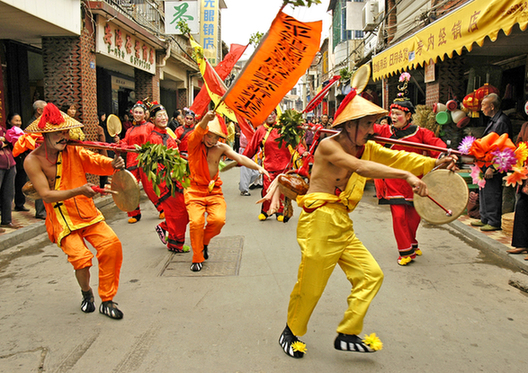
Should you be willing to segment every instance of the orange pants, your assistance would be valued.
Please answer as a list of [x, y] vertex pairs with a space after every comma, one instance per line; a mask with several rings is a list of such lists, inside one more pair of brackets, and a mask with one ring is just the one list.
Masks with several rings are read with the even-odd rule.
[[75, 270], [91, 267], [93, 255], [86, 245], [84, 240], [86, 240], [97, 250], [97, 258], [99, 265], [99, 286], [98, 291], [102, 302], [112, 300], [118, 289], [121, 265], [123, 260], [121, 243], [113, 230], [104, 222], [100, 222], [93, 225], [72, 232], [61, 240], [60, 247], [68, 257], [68, 261], [72, 264]]
[[[209, 245], [210, 241], [214, 236], [218, 235], [225, 224], [226, 216], [226, 206], [221, 187], [216, 187], [209, 193], [207, 186], [201, 187], [192, 184], [189, 188], [185, 189], [185, 201], [190, 220], [189, 227], [191, 241], [191, 245], [193, 250], [193, 263], [202, 263], [204, 260], [203, 253], [204, 245]], [[207, 225], [205, 225], [206, 221], [205, 216], [207, 212]]]

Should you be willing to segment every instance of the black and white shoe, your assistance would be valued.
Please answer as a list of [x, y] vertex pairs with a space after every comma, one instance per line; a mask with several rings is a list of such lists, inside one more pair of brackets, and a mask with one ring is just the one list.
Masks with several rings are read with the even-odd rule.
[[93, 292], [91, 288], [89, 291], [81, 291], [83, 298], [81, 305], [81, 310], [86, 313], [90, 313], [95, 311], [96, 307], [95, 306]]
[[203, 254], [205, 260], [207, 260], [209, 258], [208, 253], [208, 245], [204, 245]]
[[286, 326], [279, 339], [279, 343], [284, 352], [289, 356], [295, 358], [302, 358], [306, 351], [306, 345], [295, 336], [287, 325]]
[[202, 263], [192, 263], [190, 267], [191, 271], [196, 272], [197, 272], [201, 271], [203, 267]]
[[156, 232], [158, 235], [160, 239], [163, 244], [163, 245], [167, 245], [166, 235], [166, 231], [159, 225], [158, 224], [155, 228]]
[[99, 312], [113, 319], [122, 319], [123, 317], [123, 312], [118, 309], [117, 307], [117, 303], [116, 303], [112, 301], [105, 301], [100, 305]]
[[371, 353], [376, 351], [363, 342], [361, 338], [356, 335], [350, 335], [339, 333], [335, 340], [334, 345], [335, 349], [343, 351], [348, 351], [364, 353]]

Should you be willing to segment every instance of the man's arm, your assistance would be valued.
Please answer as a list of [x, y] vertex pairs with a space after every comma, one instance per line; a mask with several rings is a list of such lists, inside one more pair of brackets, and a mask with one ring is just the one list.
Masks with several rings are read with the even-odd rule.
[[388, 178], [403, 179], [412, 187], [413, 191], [421, 196], [427, 196], [427, 186], [417, 177], [408, 171], [393, 168], [379, 163], [366, 160], [362, 160], [345, 152], [342, 148], [330, 139], [321, 142], [319, 146], [318, 150], [325, 159], [337, 167], [347, 170], [367, 178], [379, 179]]
[[47, 178], [40, 165], [40, 163], [36, 157], [29, 154], [24, 162], [24, 168], [35, 189], [41, 197], [46, 203], [50, 203], [62, 201], [72, 198], [79, 195], [83, 195], [92, 198], [96, 193], [92, 188], [93, 184], [88, 183], [80, 187], [68, 190], [56, 190], [50, 189]]
[[228, 158], [232, 159], [241, 165], [256, 170], [261, 174], [265, 174], [269, 179], [270, 177], [267, 171], [262, 167], [253, 161], [249, 158], [243, 155], [236, 153], [232, 148], [227, 145], [223, 143], [219, 145], [223, 151], [223, 155], [227, 156]]

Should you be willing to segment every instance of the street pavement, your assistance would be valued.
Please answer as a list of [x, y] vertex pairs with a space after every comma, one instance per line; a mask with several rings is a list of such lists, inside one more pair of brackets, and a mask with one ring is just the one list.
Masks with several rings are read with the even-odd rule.
[[[289, 295], [295, 282], [300, 256], [295, 234], [299, 209], [294, 204], [295, 216], [286, 224], [274, 220], [258, 221], [259, 206], [255, 205], [261, 190], [253, 190], [250, 197], [240, 196], [237, 187], [239, 170], [236, 168], [221, 174], [228, 208], [226, 226], [210, 246], [210, 257], [201, 273], [189, 271], [192, 254], [171, 254], [161, 244], [154, 230], [160, 219], [149, 200], [142, 199], [143, 219], [135, 225], [127, 224], [126, 214], [115, 208], [110, 197], [98, 197], [97, 203], [122, 241], [124, 254], [120, 288], [115, 300], [126, 316], [117, 322], [97, 313], [85, 314], [80, 311], [80, 293], [72, 268], [59, 248], [49, 242], [41, 221], [32, 222], [23, 228], [0, 236], [0, 334], [0, 372], [310, 372], [333, 371], [394, 372], [524, 372], [527, 365], [526, 348], [528, 341], [524, 320], [528, 311], [526, 294], [508, 283], [516, 281], [522, 285], [528, 271], [524, 256], [509, 256], [497, 235], [487, 235], [471, 227], [463, 219], [442, 227], [422, 223], [418, 236], [423, 255], [404, 268], [396, 264], [397, 255], [388, 207], [376, 205], [373, 189], [367, 189], [364, 199], [351, 215], [357, 235], [371, 251], [385, 273], [385, 280], [366, 317], [363, 334], [376, 332], [384, 344], [383, 350], [371, 355], [334, 351], [335, 330], [345, 310], [350, 286], [340, 269], [336, 268], [312, 316], [307, 334], [300, 339], [307, 343], [308, 352], [302, 360], [288, 358], [276, 342], [285, 324]], [[92, 287], [97, 287], [96, 260], [92, 273]]]

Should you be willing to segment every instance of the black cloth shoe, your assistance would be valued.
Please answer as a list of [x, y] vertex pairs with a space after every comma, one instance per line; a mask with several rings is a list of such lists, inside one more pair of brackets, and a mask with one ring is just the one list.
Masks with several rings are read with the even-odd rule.
[[105, 301], [100, 305], [99, 312], [113, 319], [122, 319], [123, 317], [123, 312], [118, 309], [117, 307], [117, 303], [116, 303], [112, 301]]
[[26, 212], [31, 210], [29, 209], [24, 206], [18, 206], [20, 207], [15, 206], [14, 211]]
[[208, 253], [208, 245], [204, 245], [203, 254], [205, 260], [207, 260], [209, 258]]
[[286, 326], [280, 337], [278, 342], [285, 353], [289, 356], [295, 358], [301, 358], [304, 356], [306, 349], [306, 345], [295, 336], [287, 325]]
[[361, 338], [356, 335], [350, 335], [339, 333], [335, 340], [334, 345], [335, 349], [343, 351], [348, 351], [366, 353], [371, 353], [376, 351], [372, 349], [361, 340]]
[[203, 266], [203, 264], [201, 263], [192, 263], [190, 267], [191, 271], [196, 272], [198, 272], [202, 270]]
[[95, 311], [96, 307], [95, 309], [94, 297], [92, 289], [88, 290], [90, 291], [81, 291], [83, 298], [81, 305], [81, 310], [86, 313], [90, 313]]

